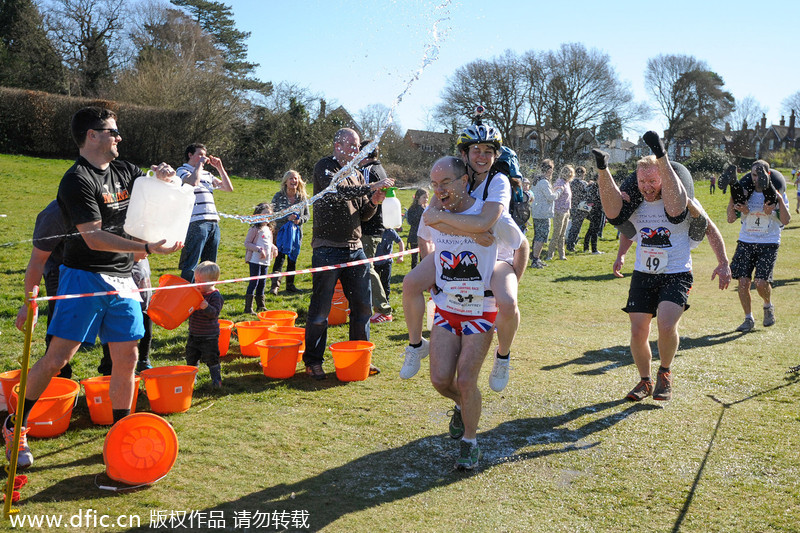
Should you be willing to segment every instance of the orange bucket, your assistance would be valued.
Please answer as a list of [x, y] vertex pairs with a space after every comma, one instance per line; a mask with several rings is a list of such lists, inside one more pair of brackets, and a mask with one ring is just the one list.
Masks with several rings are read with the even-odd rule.
[[236, 323], [237, 334], [239, 341], [241, 355], [252, 357], [259, 357], [259, 353], [257, 348], [254, 343], [260, 340], [264, 340], [268, 337], [269, 329], [276, 325], [273, 321], [265, 320], [260, 320], [256, 321], [245, 321]]
[[266, 377], [281, 379], [285, 379], [294, 376], [298, 360], [298, 353], [303, 354], [299, 350], [302, 343], [296, 339], [286, 338], [271, 338], [265, 340], [257, 341], [256, 345], [260, 353], [261, 363], [263, 372]]
[[132, 485], [152, 484], [165, 476], [175, 463], [178, 452], [178, 442], [176, 433], [170, 424], [159, 416], [149, 413], [136, 413], [128, 416], [117, 422], [108, 432], [103, 446], [103, 457], [108, 477], [116, 481]]
[[334, 296], [328, 316], [328, 325], [340, 325], [347, 322], [349, 313], [349, 303], [345, 297], [343, 296], [338, 297]]
[[220, 329], [219, 344], [220, 357], [224, 357], [228, 353], [231, 335], [234, 324], [232, 321], [220, 319], [219, 324]]
[[[85, 379], [80, 382], [83, 386], [91, 420], [95, 425], [109, 425], [113, 424], [113, 413], [109, 394], [110, 376], [99, 376]], [[138, 396], [141, 378], [136, 375], [135, 380], [134, 394], [131, 406], [131, 413], [135, 412]]]
[[[198, 308], [204, 299], [202, 294], [196, 287], [188, 287], [183, 289], [155, 291], [148, 307], [147, 313], [153, 322], [166, 329], [173, 330], [186, 320], [193, 311]], [[163, 287], [179, 285], [189, 285], [187, 281], [177, 276], [166, 274], [159, 277], [159, 287]]]
[[148, 369], [141, 372], [140, 376], [144, 379], [146, 392], [150, 403], [151, 410], [160, 414], [178, 413], [187, 411], [191, 406], [194, 383], [198, 368], [194, 366], [179, 365]]
[[[73, 408], [76, 404], [80, 386], [78, 382], [65, 378], [53, 377], [32, 409], [28, 419], [29, 435], [35, 437], [52, 437], [64, 433], [68, 428]], [[18, 397], [19, 385], [13, 387], [11, 399], [12, 408], [16, 409]]]
[[20, 381], [21, 370], [18, 369], [0, 373], [0, 385], [2, 385], [2, 390], [7, 410], [10, 414], [14, 412], [11, 405], [11, 398], [13, 389]]
[[302, 359], [302, 355], [305, 350], [305, 328], [290, 326], [276, 326], [270, 329], [270, 333], [267, 339], [284, 338], [301, 341], [298, 357], [298, 362]]
[[333, 358], [337, 378], [341, 381], [359, 381], [366, 380], [369, 375], [369, 371], [372, 352], [375, 345], [368, 341], [346, 341], [332, 344], [330, 348]]
[[295, 321], [298, 316], [296, 312], [288, 310], [268, 310], [257, 313], [260, 320], [274, 321], [277, 326], [295, 326]]

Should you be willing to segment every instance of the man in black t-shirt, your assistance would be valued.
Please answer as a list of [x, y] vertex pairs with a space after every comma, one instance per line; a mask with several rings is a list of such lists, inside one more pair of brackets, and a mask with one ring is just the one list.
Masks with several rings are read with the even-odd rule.
[[[117, 128], [116, 116], [111, 110], [88, 106], [76, 112], [71, 121], [72, 134], [81, 155], [61, 180], [57, 198], [69, 236], [65, 242], [63, 264], [60, 270], [59, 294], [79, 294], [117, 290], [124, 294], [117, 295], [63, 299], [58, 301], [48, 331], [53, 336], [46, 354], [30, 368], [21, 418], [14, 421], [22, 425], [19, 445], [18, 466], [25, 469], [34, 461], [26, 440], [28, 417], [32, 408], [52, 378], [69, 362], [84, 341], [93, 341], [98, 334], [102, 342], [108, 342], [113, 363], [110, 392], [114, 422], [129, 414], [134, 392], [134, 370], [137, 359], [137, 343], [143, 332], [140, 298], [135, 291], [136, 287], [131, 277], [134, 254], [171, 253], [182, 247], [182, 242], [166, 248], [164, 239], [154, 244], [129, 239], [122, 229], [134, 180], [143, 175], [140, 169], [131, 163], [116, 161], [121, 135]], [[10, 459], [13, 442], [13, 429], [10, 416], [3, 427], [6, 444], [6, 456]], [[151, 167], [159, 179], [169, 180], [176, 172], [165, 163]]]

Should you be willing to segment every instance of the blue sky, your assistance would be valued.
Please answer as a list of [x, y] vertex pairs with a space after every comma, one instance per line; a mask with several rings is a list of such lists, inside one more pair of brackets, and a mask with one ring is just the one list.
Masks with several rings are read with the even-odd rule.
[[[779, 122], [783, 99], [800, 90], [800, 0], [725, 1], [713, 0], [674, 0], [665, 2], [621, 0], [601, 3], [579, 0], [481, 2], [473, 0], [454, 0], [440, 10], [441, 0], [351, 0], [347, 1], [299, 0], [292, 2], [269, 0], [229, 0], [239, 30], [253, 32], [248, 42], [250, 60], [259, 63], [258, 78], [274, 82], [288, 81], [325, 96], [328, 102], [342, 104], [354, 114], [368, 105], [378, 103], [389, 106], [420, 67], [426, 44], [437, 42], [430, 36], [435, 20], [447, 17], [439, 26], [438, 59], [423, 71], [397, 109], [395, 117], [403, 129], [427, 129], [428, 117], [448, 79], [458, 67], [479, 58], [490, 58], [510, 49], [518, 53], [530, 50], [551, 50], [566, 42], [579, 42], [607, 53], [621, 80], [629, 82], [637, 100], [654, 105], [643, 85], [647, 60], [659, 54], [689, 54], [707, 62], [725, 80], [726, 88], [739, 100], [751, 94], [767, 110], [768, 124]], [[662, 130], [665, 122], [657, 113], [640, 128]]]

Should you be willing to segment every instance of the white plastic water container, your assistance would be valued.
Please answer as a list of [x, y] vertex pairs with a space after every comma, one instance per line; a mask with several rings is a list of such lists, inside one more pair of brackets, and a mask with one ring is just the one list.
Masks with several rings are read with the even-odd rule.
[[130, 236], [149, 242], [156, 242], [166, 239], [166, 247], [185, 240], [195, 200], [194, 187], [183, 184], [179, 178], [175, 177], [169, 182], [163, 181], [155, 177], [151, 170], [146, 175], [135, 180], [123, 228]]
[[428, 331], [431, 331], [433, 327], [435, 311], [436, 306], [432, 298], [428, 298], [426, 305], [426, 315], [427, 327]]
[[382, 220], [384, 228], [396, 229], [402, 227], [402, 208], [399, 200], [395, 195], [395, 188], [387, 188], [386, 197], [382, 203]]

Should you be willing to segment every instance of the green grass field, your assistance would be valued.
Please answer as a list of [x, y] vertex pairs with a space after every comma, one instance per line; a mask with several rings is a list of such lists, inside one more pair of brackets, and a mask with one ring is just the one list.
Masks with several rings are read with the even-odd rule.
[[[488, 390], [489, 360], [480, 379], [484, 406], [478, 437], [485, 454], [477, 471], [466, 474], [453, 469], [458, 444], [447, 436], [449, 404], [431, 388], [426, 365], [413, 380], [399, 380], [405, 334], [400, 298], [401, 279], [409, 264], [395, 264], [392, 296], [396, 321], [373, 326], [374, 360], [383, 373], [364, 382], [314, 381], [301, 374], [287, 380], [267, 380], [253, 358], [239, 357], [236, 341], [223, 363], [224, 389], [213, 391], [206, 367], [201, 368], [190, 411], [166, 416], [181, 441], [178, 459], [167, 477], [151, 487], [123, 494], [97, 489], [107, 483], [102, 453], [107, 428], [92, 425], [82, 394], [74, 410], [68, 432], [56, 438], [30, 440], [35, 459], [19, 505], [21, 516], [58, 516], [75, 531], [169, 531], [169, 516], [180, 517], [186, 530], [394, 531], [413, 532], [478, 531], [619, 532], [640, 530], [702, 532], [791, 532], [800, 528], [799, 377], [786, 371], [800, 363], [796, 265], [800, 259], [799, 215], [786, 227], [775, 273], [776, 326], [765, 330], [754, 290], [757, 328], [746, 336], [733, 332], [743, 319], [735, 290], [720, 291], [709, 278], [716, 263], [707, 242], [694, 251], [695, 283], [681, 327], [681, 347], [673, 367], [674, 400], [631, 404], [622, 399], [638, 379], [628, 348], [629, 322], [623, 311], [634, 256], [629, 254], [624, 280], [610, 275], [617, 244], [614, 230], [607, 226], [599, 247], [606, 255], [573, 255], [542, 270], [528, 270], [520, 286], [521, 325], [512, 354], [511, 382], [501, 395]], [[55, 195], [59, 179], [72, 162], [0, 155], [0, 269], [0, 370], [17, 369], [24, 336], [12, 324], [23, 299], [22, 286], [35, 216]], [[272, 198], [278, 183], [234, 178], [235, 192], [216, 194], [220, 212], [250, 215], [255, 204]], [[232, 219], [223, 219], [219, 262], [225, 279], [247, 276], [242, 242], [248, 226]], [[156, 366], [183, 364], [186, 324], [170, 332], [156, 327], [152, 356]], [[698, 197], [722, 230], [731, 257], [739, 227], [723, 221], [728, 195], [709, 196], [707, 186], [699, 184]], [[300, 296], [267, 296], [268, 308], [297, 310], [304, 324], [311, 284], [309, 276], [299, 277]], [[244, 284], [220, 285], [225, 301], [222, 317], [242, 321]], [[75, 356], [75, 380], [97, 375], [100, 347]], [[161, 273], [178, 273], [176, 255], [152, 259], [154, 284]], [[88, 509], [108, 517], [108, 528], [72, 517]], [[43, 355], [43, 323], [34, 332], [33, 359]], [[310, 224], [298, 266], [310, 266]], [[346, 327], [330, 327], [329, 343], [347, 339]], [[137, 409], [150, 410], [142, 389]], [[402, 205], [410, 205], [411, 190], [400, 194]], [[325, 370], [334, 371], [327, 352]], [[0, 521], [0, 530], [10, 529], [9, 521]], [[793, 209], [796, 190], [788, 191]]]

